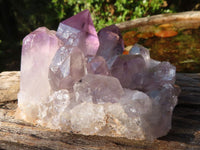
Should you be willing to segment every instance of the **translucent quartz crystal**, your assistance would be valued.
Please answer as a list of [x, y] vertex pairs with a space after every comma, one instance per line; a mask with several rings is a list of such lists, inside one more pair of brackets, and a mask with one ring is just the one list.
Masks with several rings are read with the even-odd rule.
[[176, 68], [168, 62], [159, 62], [152, 59], [150, 59], [149, 52], [149, 50], [138, 44], [135, 44], [131, 50], [129, 55], [121, 55], [117, 57], [111, 68], [111, 72], [112, 76], [118, 78], [121, 84], [124, 88], [129, 88], [135, 90], [135, 89], [145, 91], [151, 90], [158, 87], [164, 85], [162, 84], [169, 83], [174, 84], [175, 80]]
[[74, 85], [74, 90], [76, 97], [76, 101], [83, 101], [81, 102], [87, 101], [95, 103], [100, 103], [109, 102], [113, 103], [119, 101], [120, 98], [123, 94], [124, 93], [122, 88], [119, 82], [116, 78], [109, 76], [101, 75], [97, 75], [89, 74], [85, 76], [81, 80]]
[[96, 74], [109, 75], [110, 73], [109, 69], [108, 68], [107, 64], [104, 58], [100, 56], [95, 56], [97, 57], [90, 58], [92, 59], [88, 61], [87, 65], [87, 69], [88, 73]]
[[174, 85], [175, 79], [176, 68], [168, 62], [161, 62], [150, 59], [149, 50], [138, 44], [135, 44], [130, 51], [130, 55], [121, 55], [124, 48], [122, 38], [119, 29], [113, 25], [100, 30], [97, 37], [89, 12], [86, 10], [60, 23], [56, 36], [54, 32], [44, 28], [40, 28], [26, 36], [23, 42], [21, 72], [21, 82], [19, 96], [19, 105], [17, 113], [18, 117], [27, 121], [41, 125], [49, 128], [81, 134], [120, 137], [124, 137], [137, 140], [151, 140], [166, 135], [171, 127], [171, 119], [173, 110], [177, 102], [177, 97], [180, 91], [178, 87]]
[[94, 56], [95, 55], [97, 51], [99, 46], [99, 42], [95, 28], [93, 24], [93, 22], [89, 12], [89, 10], [85, 10], [70, 18], [65, 20], [60, 23], [57, 31], [57, 35], [63, 42], [64, 40], [65, 45], [76, 46], [82, 50], [85, 55], [90, 55]]
[[142, 92], [136, 90], [124, 89], [125, 94], [121, 97], [120, 102], [121, 103], [122, 103], [125, 110], [128, 115], [128, 116], [133, 117], [144, 114], [147, 114], [151, 112], [152, 108], [152, 101], [149, 97], [149, 96]]
[[141, 45], [140, 45], [136, 43], [131, 49], [129, 52], [129, 54], [138, 55], [139, 55], [143, 56], [144, 60], [147, 61], [151, 58], [150, 57], [149, 50]]
[[[70, 102], [74, 97], [73, 93], [70, 93], [68, 90], [62, 89], [51, 94], [45, 102], [41, 105], [39, 105], [39, 112], [38, 116], [43, 119], [36, 121], [40, 124], [44, 126], [46, 126], [50, 128], [61, 129], [66, 129], [68, 126], [68, 129], [70, 124], [69, 122], [70, 118], [69, 111], [68, 111], [70, 106], [73, 104]], [[52, 121], [49, 121], [50, 120]]]
[[96, 55], [104, 57], [107, 63], [109, 68], [111, 67], [117, 56], [123, 53], [124, 45], [123, 41], [122, 36], [117, 26], [113, 25], [106, 27], [100, 30], [98, 33], [98, 34], [100, 45]]
[[71, 89], [74, 83], [78, 81], [87, 73], [86, 66], [86, 61], [83, 52], [77, 47], [65, 46], [67, 47], [61, 47], [56, 53], [53, 59], [49, 68], [49, 81], [53, 90], [66, 89]]
[[142, 77], [146, 68], [146, 65], [144, 59], [141, 55], [121, 55], [119, 56], [118, 56], [111, 68], [111, 73], [114, 77], [118, 78], [121, 84], [124, 88], [128, 88], [135, 89], [135, 86], [136, 82], [140, 83], [141, 81], [141, 75]]
[[43, 103], [46, 100], [50, 93], [50, 87], [48, 79], [48, 76], [49, 66], [54, 55], [57, 50], [60, 46], [61, 45], [61, 41], [55, 36], [56, 32], [55, 31], [51, 31], [44, 27], [39, 28], [28, 35], [23, 39], [22, 55], [21, 60], [21, 70], [20, 87], [20, 91], [18, 95], [18, 104], [19, 108], [24, 115], [23, 116], [24, 119], [30, 119], [37, 118], [37, 108], [39, 104], [39, 103]]

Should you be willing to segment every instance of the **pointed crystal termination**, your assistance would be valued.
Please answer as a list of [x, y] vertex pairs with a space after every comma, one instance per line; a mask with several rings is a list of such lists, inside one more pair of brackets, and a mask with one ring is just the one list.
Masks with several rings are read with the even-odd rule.
[[110, 69], [117, 56], [123, 53], [124, 45], [123, 41], [122, 36], [118, 27], [114, 25], [113, 25], [106, 27], [102, 29], [98, 32], [98, 34], [100, 45], [98, 50], [97, 53], [98, 56], [103, 56], [106, 61], [109, 69]]
[[100, 56], [96, 56], [96, 57], [91, 58], [91, 60], [89, 61], [87, 65], [87, 69], [88, 73], [95, 74], [110, 75], [110, 72], [107, 66], [107, 64], [104, 58]]
[[130, 49], [129, 54], [132, 55], [141, 55], [144, 59], [147, 65], [147, 67], [150, 67], [151, 68], [158, 65], [160, 62], [152, 59], [150, 58], [150, 54], [148, 49], [141, 45], [136, 43], [137, 44], [133, 44], [135, 45]]
[[[56, 33], [55, 31], [51, 31], [44, 27], [40, 27], [25, 37], [23, 40], [22, 54], [21, 61], [21, 72], [20, 87], [20, 91], [18, 95], [18, 105], [21, 111], [24, 115], [24, 119], [32, 119], [36, 117], [37, 115], [36, 109], [33, 108], [40, 103], [44, 102], [49, 95], [50, 93], [50, 87], [48, 79], [48, 72], [50, 63], [55, 53], [60, 46], [61, 45], [61, 41], [56, 37]], [[31, 117], [33, 118], [28, 118], [27, 116]]]
[[83, 52], [77, 47], [65, 46], [67, 47], [61, 47], [56, 53], [53, 59], [49, 68], [49, 80], [51, 87], [55, 92], [55, 90], [64, 89], [68, 89], [68, 90], [72, 89], [73, 86], [75, 82], [79, 81], [87, 72], [86, 67], [86, 61]]
[[60, 23], [57, 31], [57, 35], [63, 42], [64, 40], [65, 45], [72, 46], [76, 46], [82, 50], [85, 56], [90, 55], [94, 56], [95, 55], [97, 51], [99, 46], [99, 42], [98, 38], [92, 19], [90, 15], [89, 10], [85, 10], [72, 17], [68, 19], [67, 19]]
[[129, 54], [138, 55], [142, 55], [146, 62], [147, 61], [151, 58], [150, 57], [149, 50], [141, 45], [140, 45], [136, 43], [131, 49], [129, 52]]

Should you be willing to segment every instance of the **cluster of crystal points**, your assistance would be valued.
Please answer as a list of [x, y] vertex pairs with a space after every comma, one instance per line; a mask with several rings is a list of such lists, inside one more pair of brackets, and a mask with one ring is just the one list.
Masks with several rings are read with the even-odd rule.
[[138, 44], [135, 44], [130, 51], [130, 55], [122, 55], [124, 47], [122, 37], [118, 28], [114, 25], [105, 28], [99, 31], [98, 36], [88, 10], [86, 10], [60, 23], [57, 32], [51, 31], [44, 27], [41, 27], [31, 33], [24, 38], [23, 42], [21, 66], [21, 80], [20, 91], [18, 95], [18, 107], [17, 116], [24, 120], [54, 129], [58, 129], [88, 135], [95, 135], [119, 137], [124, 137], [137, 140], [154, 139], [164, 135], [168, 132], [171, 127], [171, 122], [172, 112], [177, 102], [177, 97], [179, 92], [178, 88], [174, 85], [176, 68], [168, 62], [159, 62], [150, 58], [149, 54], [149, 50]]

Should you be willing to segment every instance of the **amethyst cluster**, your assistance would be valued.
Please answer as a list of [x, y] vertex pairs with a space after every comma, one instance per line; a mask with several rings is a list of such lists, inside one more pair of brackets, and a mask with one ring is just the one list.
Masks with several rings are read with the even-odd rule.
[[27, 121], [54, 129], [58, 129], [86, 135], [94, 135], [120, 137], [125, 137], [130, 139], [143, 140], [147, 139], [151, 140], [167, 134], [171, 127], [171, 119], [173, 110], [177, 102], [177, 97], [179, 92], [179, 88], [175, 86], [175, 82], [176, 68], [168, 62], [161, 62], [150, 59], [149, 50], [139, 44], [135, 44], [131, 49], [128, 55], [122, 55], [124, 48], [122, 36], [119, 29], [114, 25], [109, 26], [100, 30], [97, 35], [89, 11], [86, 10], [60, 23], [57, 32], [51, 31], [44, 27], [40, 27], [25, 37], [23, 41], [21, 68], [21, 74], [20, 91], [18, 95], [18, 109], [16, 116]]

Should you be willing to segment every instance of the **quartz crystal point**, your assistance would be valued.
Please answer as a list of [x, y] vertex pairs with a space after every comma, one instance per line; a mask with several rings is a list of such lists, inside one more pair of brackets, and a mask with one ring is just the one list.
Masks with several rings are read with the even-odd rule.
[[81, 49], [86, 56], [89, 55], [90, 57], [90, 55], [94, 56], [95, 55], [97, 51], [99, 46], [99, 42], [98, 38], [92, 19], [90, 15], [89, 10], [84, 10], [76, 15], [61, 22], [59, 25], [57, 32], [57, 36], [63, 41], [64, 41], [65, 45], [74, 46], [76, 46]]
[[48, 79], [48, 73], [49, 67], [51, 60], [55, 54], [61, 43], [61, 41], [56, 37], [56, 33], [55, 31], [51, 31], [44, 27], [39, 28], [28, 35], [23, 39], [22, 55], [21, 60], [21, 70], [20, 87], [20, 91], [18, 95], [18, 105], [20, 110], [23, 114], [22, 118], [27, 119], [25, 120], [33, 119], [37, 117], [37, 106], [41, 103], [45, 102], [46, 98], [49, 96], [50, 92], [50, 87]]
[[138, 89], [136, 88], [137, 82], [139, 85], [142, 81], [143, 75], [146, 69], [146, 66], [144, 58], [140, 55], [119, 55], [116, 60], [112, 66], [111, 68], [111, 72], [112, 76], [113, 76], [119, 79], [120, 83], [121, 83], [122, 87], [127, 88], [134, 89]]
[[148, 49], [141, 45], [136, 43], [137, 44], [133, 44], [135, 45], [130, 49], [129, 54], [132, 55], [141, 55], [144, 59], [146, 63], [147, 67], [151, 68], [159, 64], [161, 62], [157, 61], [156, 61], [150, 58], [150, 54]]
[[53, 90], [66, 89], [72, 89], [73, 84], [78, 81], [87, 73], [86, 66], [86, 61], [83, 52], [77, 47], [65, 46], [67, 47], [61, 47], [56, 53], [53, 59], [49, 68], [49, 81]]
[[177, 97], [180, 91], [178, 87], [174, 85], [175, 79], [176, 68], [168, 62], [161, 62], [151, 59], [149, 53], [148, 49], [136, 43], [130, 51], [130, 55], [122, 55], [124, 47], [122, 37], [118, 28], [114, 25], [101, 29], [97, 35], [88, 10], [86, 10], [60, 23], [56, 33], [45, 28], [39, 28], [25, 37], [23, 41], [21, 71], [21, 80], [20, 91], [18, 97], [18, 102], [19, 106], [16, 114], [22, 119], [34, 123], [53, 129], [57, 129], [74, 133], [89, 135], [94, 135], [120, 137], [124, 137], [137, 140], [151, 140], [166, 135], [171, 127], [171, 119], [173, 110], [177, 102]]
[[95, 74], [109, 75], [110, 73], [109, 68], [108, 70], [107, 64], [104, 58], [100, 56], [95, 56], [97, 57], [90, 58], [92, 59], [88, 61], [87, 68], [88, 73]]
[[140, 45], [136, 43], [131, 49], [129, 52], [129, 54], [138, 55], [142, 55], [145, 61], [148, 61], [150, 58], [149, 50], [141, 45]]
[[100, 45], [96, 55], [104, 57], [107, 63], [109, 68], [111, 67], [117, 56], [123, 53], [124, 45], [121, 33], [120, 32], [118, 27], [114, 25], [113, 25], [106, 27], [100, 30], [98, 33], [98, 34]]

